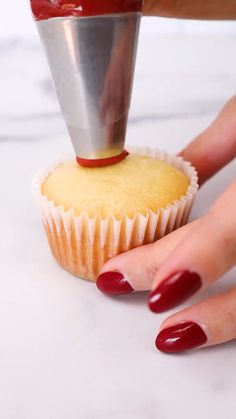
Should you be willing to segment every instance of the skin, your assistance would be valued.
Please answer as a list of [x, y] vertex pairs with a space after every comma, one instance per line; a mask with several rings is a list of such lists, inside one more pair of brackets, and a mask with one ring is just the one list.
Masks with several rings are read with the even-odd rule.
[[178, 18], [199, 19], [216, 19], [223, 20], [227, 19], [232, 20], [236, 18], [236, 4], [235, 0], [199, 0], [195, 1], [187, 0], [144, 0], [143, 14], [147, 16], [157, 16]]
[[[194, 271], [200, 274], [204, 287], [208, 287], [220, 278], [236, 264], [236, 181], [234, 181], [217, 200], [208, 213], [199, 219], [179, 229], [153, 244], [141, 247], [120, 255], [107, 262], [104, 266], [102, 272], [115, 271], [120, 271], [136, 291], [153, 290], [165, 279], [175, 272], [185, 270]], [[180, 154], [197, 168], [201, 186], [219, 170], [236, 157], [236, 95], [228, 102], [212, 124], [202, 133], [193, 140]], [[187, 321], [192, 321], [202, 326], [207, 336], [207, 342], [204, 346], [216, 345], [236, 338], [236, 287], [224, 294], [216, 296], [179, 312], [166, 319], [162, 325], [160, 330]], [[207, 234], [207, 240], [201, 240]]]
[[[135, 291], [153, 290], [173, 273], [185, 270], [194, 271], [201, 275], [203, 287], [208, 287], [220, 278], [236, 264], [236, 179], [217, 200], [208, 213], [199, 219], [179, 229], [153, 244], [141, 247], [120, 255], [112, 259], [105, 264], [101, 273], [112, 271], [120, 271]], [[193, 140], [180, 154], [186, 160], [190, 161], [198, 169], [200, 185], [203, 184], [228, 163], [236, 157], [236, 95], [228, 102], [212, 124], [202, 133]], [[199, 324], [207, 335], [207, 342], [204, 346], [216, 345], [236, 338], [236, 287], [226, 293], [215, 296], [176, 313], [165, 320], [161, 326], [161, 330], [189, 321]], [[147, 16], [160, 16], [178, 18], [203, 19], [236, 19], [236, 0], [199, 0], [195, 3], [188, 0], [144, 0], [143, 14]], [[206, 236], [207, 231], [207, 240], [201, 239]]]

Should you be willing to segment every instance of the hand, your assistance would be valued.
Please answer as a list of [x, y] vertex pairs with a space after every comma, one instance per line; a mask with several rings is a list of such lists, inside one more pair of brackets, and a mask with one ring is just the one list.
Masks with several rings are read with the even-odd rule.
[[[149, 308], [156, 314], [172, 308], [185, 301], [202, 288], [209, 286], [213, 283], [236, 264], [236, 181], [234, 181], [216, 202], [206, 215], [195, 221], [177, 230], [153, 244], [137, 248], [114, 258], [106, 263], [97, 281], [98, 288], [103, 292], [109, 294], [119, 294], [137, 291], [152, 290], [149, 299]], [[165, 352], [176, 352], [193, 348], [218, 344], [236, 338], [236, 287], [226, 293], [209, 299], [179, 312], [168, 318], [162, 325], [156, 340], [157, 348]], [[221, 113], [209, 128], [195, 139], [189, 146], [180, 153], [185, 159], [190, 161], [197, 168], [201, 185], [221, 168], [236, 156], [236, 97], [233, 97], [226, 105]]]
[[144, 0], [143, 14], [149, 16], [159, 16], [177, 18], [199, 19], [203, 19], [232, 20], [236, 18], [236, 5], [235, 0], [224, 0], [224, 2], [221, 0], [154, 0]]

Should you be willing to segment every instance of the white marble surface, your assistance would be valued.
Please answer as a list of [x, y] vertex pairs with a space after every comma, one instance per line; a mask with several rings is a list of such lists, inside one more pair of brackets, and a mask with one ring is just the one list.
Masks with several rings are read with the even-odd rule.
[[[52, 89], [42, 51], [37, 41], [0, 41], [0, 185], [1, 189], [0, 226], [0, 415], [1, 419], [197, 419], [235, 418], [236, 398], [236, 369], [235, 342], [178, 356], [168, 356], [155, 351], [154, 338], [164, 317], [150, 313], [146, 307], [147, 294], [141, 294], [109, 299], [98, 292], [93, 284], [76, 279], [59, 268], [50, 255], [38, 213], [31, 196], [30, 185], [34, 173], [59, 155], [72, 151]], [[175, 152], [208, 124], [223, 104], [236, 90], [236, 43], [233, 35], [195, 36], [187, 39], [183, 36], [157, 36], [142, 34], [141, 38], [129, 127], [128, 140], [131, 144], [149, 144]], [[204, 213], [216, 197], [235, 176], [235, 161], [201, 190], [192, 214], [193, 218]], [[194, 301], [223, 290], [235, 281], [236, 273], [235, 269], [211, 289], [197, 296]]]

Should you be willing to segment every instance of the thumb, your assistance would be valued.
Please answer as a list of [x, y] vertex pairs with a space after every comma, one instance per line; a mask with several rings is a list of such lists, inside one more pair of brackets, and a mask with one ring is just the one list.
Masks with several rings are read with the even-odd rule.
[[99, 290], [103, 293], [113, 295], [130, 293], [134, 291], [145, 291], [150, 290], [159, 267], [164, 260], [190, 230], [197, 221], [187, 225], [175, 231], [159, 240], [155, 243], [136, 248], [111, 259], [104, 265], [96, 283]]
[[235, 116], [236, 112], [236, 96], [235, 96], [229, 100], [220, 113], [210, 126], [202, 133], [195, 138], [180, 154], [184, 159], [191, 162], [198, 172], [200, 185], [202, 184], [229, 162], [234, 159], [236, 152], [236, 120]]

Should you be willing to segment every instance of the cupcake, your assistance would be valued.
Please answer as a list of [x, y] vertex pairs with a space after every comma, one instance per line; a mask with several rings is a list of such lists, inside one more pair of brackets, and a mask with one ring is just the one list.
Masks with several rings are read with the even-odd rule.
[[130, 149], [130, 155], [124, 160], [116, 165], [99, 168], [85, 168], [80, 166], [73, 160], [61, 160], [39, 175], [35, 181], [33, 189], [41, 207], [44, 225], [52, 254], [62, 267], [78, 277], [94, 281], [98, 275], [103, 264], [112, 257], [136, 247], [153, 242], [157, 240], [186, 223], [198, 188], [197, 183], [197, 173], [191, 165], [180, 158], [161, 153], [156, 150], [145, 148]]

